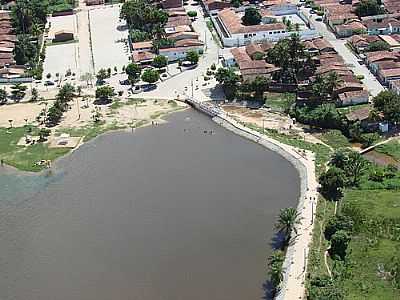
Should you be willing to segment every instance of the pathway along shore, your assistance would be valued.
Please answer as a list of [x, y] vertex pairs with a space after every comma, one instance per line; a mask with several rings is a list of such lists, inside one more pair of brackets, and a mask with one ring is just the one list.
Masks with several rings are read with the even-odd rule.
[[301, 180], [301, 190], [300, 197], [297, 209], [300, 214], [301, 223], [297, 225], [297, 235], [294, 241], [289, 245], [283, 266], [284, 274], [280, 292], [275, 299], [280, 300], [284, 300], [305, 299], [305, 279], [307, 268], [309, 247], [312, 241], [312, 237], [318, 194], [317, 190], [318, 186], [315, 173], [315, 154], [309, 151], [301, 151], [291, 146], [279, 142], [246, 127], [240, 124], [222, 112], [213, 118], [214, 121], [227, 129], [239, 135], [249, 139], [265, 147], [278, 153], [292, 163], [299, 172]]

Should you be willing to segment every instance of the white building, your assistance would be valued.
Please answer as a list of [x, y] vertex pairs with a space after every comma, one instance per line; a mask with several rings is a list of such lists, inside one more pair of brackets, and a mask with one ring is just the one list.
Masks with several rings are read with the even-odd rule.
[[[242, 24], [241, 14], [236, 12], [234, 9], [222, 9], [216, 17], [212, 17], [213, 22], [222, 42], [225, 47], [239, 47], [247, 44], [267, 41], [272, 42], [276, 42], [282, 39], [290, 36], [293, 32], [288, 32], [285, 24], [281, 22], [271, 22], [270, 18], [273, 18], [273, 15], [263, 14], [263, 18], [261, 24], [257, 25], [246, 26]], [[314, 30], [306, 28], [306, 30], [302, 30], [298, 33], [302, 39], [309, 39], [317, 37], [318, 33]], [[275, 20], [283, 19], [275, 17]]]
[[253, 42], [259, 42], [267, 40], [278, 40], [287, 35], [286, 26], [282, 23], [259, 24], [259, 25], [246, 26], [242, 24], [240, 16], [232, 9], [224, 9], [218, 13], [216, 20], [218, 25], [217, 29], [223, 42], [224, 46], [241, 46]]
[[168, 62], [171, 62], [179, 60], [184, 60], [188, 51], [193, 50], [201, 54], [203, 51], [203, 47], [202, 45], [200, 46], [195, 46], [179, 47], [160, 49], [159, 51], [159, 55], [162, 55], [167, 57], [168, 58]]

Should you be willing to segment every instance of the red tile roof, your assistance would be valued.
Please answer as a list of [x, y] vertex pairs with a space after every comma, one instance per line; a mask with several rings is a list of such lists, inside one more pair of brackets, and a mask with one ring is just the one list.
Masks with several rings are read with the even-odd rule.
[[234, 34], [237, 33], [248, 33], [264, 31], [286, 30], [286, 26], [282, 23], [262, 24], [256, 25], [246, 26], [242, 24], [241, 20], [234, 10], [230, 9], [224, 9], [218, 13], [220, 20], [222, 21], [229, 32]]

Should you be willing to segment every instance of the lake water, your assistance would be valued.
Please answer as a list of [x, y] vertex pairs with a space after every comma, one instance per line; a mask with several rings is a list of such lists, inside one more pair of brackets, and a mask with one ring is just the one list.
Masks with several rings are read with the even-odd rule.
[[277, 154], [219, 127], [208, 118], [191, 110], [171, 115], [167, 124], [124, 132], [106, 134], [84, 145], [78, 150], [58, 162], [51, 176], [39, 176], [10, 174], [0, 170], [0, 299], [5, 300], [123, 300], [244, 300], [261, 299], [264, 294], [262, 286], [266, 278], [266, 261], [271, 252], [270, 244], [274, 233], [273, 225], [281, 208], [297, 205], [300, 189], [298, 173], [289, 163]]

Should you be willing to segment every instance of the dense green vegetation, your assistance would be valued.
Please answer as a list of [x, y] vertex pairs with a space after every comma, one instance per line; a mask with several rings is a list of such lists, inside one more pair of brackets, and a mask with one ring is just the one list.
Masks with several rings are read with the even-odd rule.
[[[309, 300], [335, 299], [398, 299], [400, 295], [400, 270], [399, 266], [400, 228], [400, 173], [395, 166], [380, 167], [366, 161], [356, 153], [345, 151], [338, 151], [331, 157], [329, 170], [320, 175], [321, 193], [327, 197], [320, 199], [317, 209], [317, 214], [312, 247], [310, 251], [308, 290]], [[328, 265], [332, 274], [331, 278], [324, 262], [324, 254], [327, 250], [329, 254]], [[334, 201], [340, 201], [335, 215]]]

